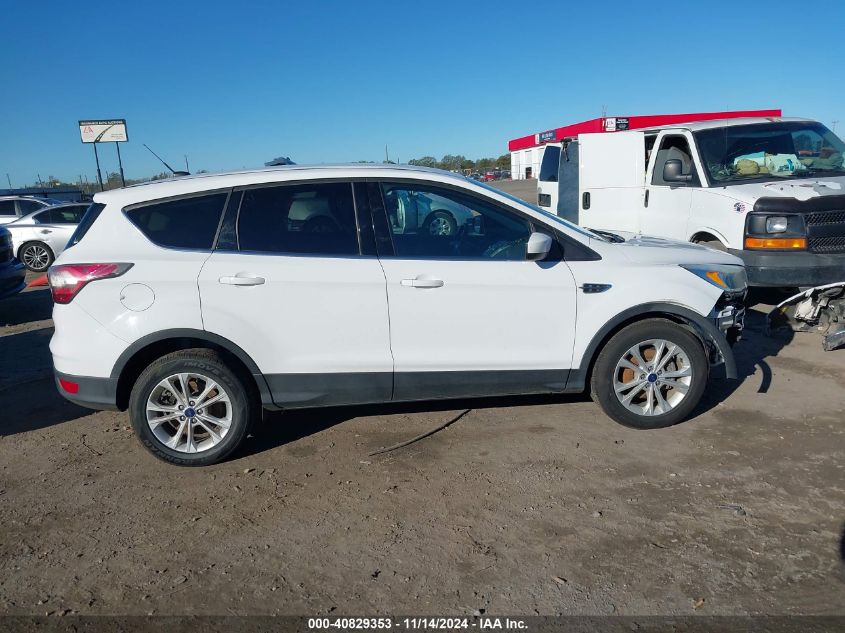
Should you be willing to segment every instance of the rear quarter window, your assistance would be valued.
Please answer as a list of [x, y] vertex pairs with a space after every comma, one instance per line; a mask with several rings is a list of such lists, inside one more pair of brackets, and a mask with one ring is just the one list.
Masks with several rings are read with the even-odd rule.
[[105, 205], [98, 203], [92, 203], [88, 208], [70, 239], [66, 248], [68, 248], [80, 242], [103, 210]]
[[214, 194], [186, 198], [132, 208], [125, 211], [127, 218], [154, 244], [167, 248], [203, 250], [211, 250], [228, 193], [216, 193]]

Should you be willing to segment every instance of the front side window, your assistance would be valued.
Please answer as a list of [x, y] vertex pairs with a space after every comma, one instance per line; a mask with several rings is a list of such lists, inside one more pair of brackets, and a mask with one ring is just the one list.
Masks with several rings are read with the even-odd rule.
[[57, 207], [49, 209], [50, 221], [55, 224], [78, 224], [88, 207], [82, 206], [68, 206], [66, 207]]
[[826, 127], [818, 122], [791, 121], [731, 126], [700, 131], [695, 133], [704, 165], [714, 183], [730, 183], [812, 177], [819, 174], [834, 176], [845, 176], [843, 160], [845, 153], [845, 143]]
[[531, 229], [528, 221], [492, 203], [448, 189], [428, 186], [384, 183], [382, 189], [396, 257], [420, 258], [524, 260]]
[[126, 216], [147, 238], [155, 244], [161, 247], [206, 250], [211, 250], [221, 215], [227, 198], [227, 193], [213, 194], [180, 199], [137, 207], [126, 211]]
[[[688, 184], [694, 186], [699, 184], [688, 140], [683, 136], [665, 136], [661, 141], [656, 155], [652, 177], [652, 184], [655, 185], [676, 187], [680, 185]], [[682, 175], [691, 175], [692, 179], [688, 183], [668, 182], [663, 179], [664, 167], [669, 160], [681, 160]]]
[[355, 212], [351, 183], [314, 183], [310, 184], [271, 186], [245, 190], [238, 215], [237, 230], [237, 242], [240, 250], [283, 254], [344, 255], [357, 255], [359, 250]]

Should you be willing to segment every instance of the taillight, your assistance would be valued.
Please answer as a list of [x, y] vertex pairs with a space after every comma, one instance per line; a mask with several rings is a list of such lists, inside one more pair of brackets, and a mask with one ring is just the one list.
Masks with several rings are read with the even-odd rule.
[[79, 292], [84, 286], [93, 281], [121, 276], [132, 267], [133, 263], [95, 263], [91, 264], [70, 264], [53, 266], [48, 270], [48, 275], [53, 301], [58, 304], [68, 304]]

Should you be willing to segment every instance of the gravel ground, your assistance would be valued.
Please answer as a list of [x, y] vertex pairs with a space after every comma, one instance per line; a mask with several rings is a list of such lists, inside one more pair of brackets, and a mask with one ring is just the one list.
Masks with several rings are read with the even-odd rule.
[[[175, 468], [153, 459], [136, 441], [124, 413], [91, 412], [63, 401], [53, 386], [48, 343], [52, 331], [50, 294], [39, 288], [0, 303], [0, 614], [350, 614], [401, 613], [453, 615], [490, 614], [845, 614], [845, 434], [845, 352], [822, 352], [820, 339], [811, 333], [773, 340], [762, 335], [764, 306], [751, 311], [746, 338], [736, 348], [741, 381], [715, 380], [693, 419], [673, 428], [649, 432], [628, 430], [612, 422], [586, 397], [515, 398], [405, 406], [360, 407], [269, 415], [232, 460], [204, 469]], [[373, 457], [370, 453], [430, 429], [468, 409], [468, 413], [446, 429], [406, 448]]]

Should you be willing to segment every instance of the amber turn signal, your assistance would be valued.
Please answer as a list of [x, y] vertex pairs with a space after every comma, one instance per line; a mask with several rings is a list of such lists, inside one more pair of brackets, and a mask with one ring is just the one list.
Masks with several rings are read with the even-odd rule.
[[791, 250], [806, 249], [807, 245], [807, 238], [765, 238], [745, 237], [745, 248], [750, 249], [787, 249]]

